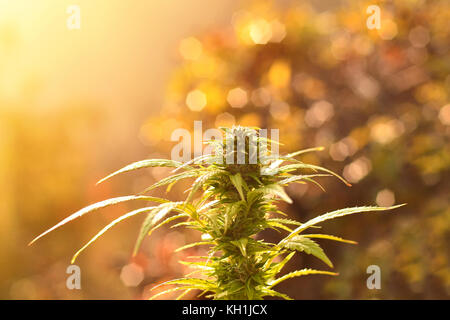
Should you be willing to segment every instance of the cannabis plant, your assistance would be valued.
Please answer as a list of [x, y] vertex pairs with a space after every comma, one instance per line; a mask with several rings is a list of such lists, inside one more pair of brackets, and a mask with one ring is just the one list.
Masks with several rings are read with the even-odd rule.
[[[341, 209], [320, 215], [304, 223], [289, 219], [277, 206], [278, 201], [293, 203], [283, 188], [289, 184], [310, 182], [322, 187], [314, 178], [333, 175], [349, 185], [343, 178], [328, 169], [300, 161], [295, 157], [308, 152], [318, 151], [323, 148], [308, 149], [281, 156], [271, 151], [276, 142], [264, 137], [258, 128], [237, 127], [222, 129], [225, 135], [224, 139], [208, 141], [215, 151], [184, 163], [175, 160], [153, 159], [135, 162], [113, 173], [98, 182], [103, 182], [118, 174], [146, 167], [173, 167], [173, 174], [155, 183], [140, 194], [114, 198], [90, 205], [71, 215], [37, 237], [32, 242], [70, 221], [101, 208], [120, 203], [137, 200], [155, 203], [127, 213], [107, 225], [74, 255], [72, 264], [80, 253], [114, 225], [132, 216], [142, 214], [146, 216], [136, 241], [134, 252], [136, 254], [145, 236], [173, 221], [178, 221], [173, 227], [183, 226], [201, 232], [201, 241], [189, 244], [177, 250], [181, 250], [196, 246], [209, 246], [209, 253], [196, 262], [180, 261], [196, 270], [185, 277], [166, 282], [161, 285], [176, 285], [154, 296], [180, 290], [180, 297], [193, 290], [200, 290], [200, 295], [215, 299], [261, 299], [272, 296], [290, 299], [288, 296], [275, 290], [278, 284], [290, 278], [314, 274], [337, 275], [337, 273], [306, 268], [279, 276], [284, 266], [298, 252], [313, 255], [332, 268], [332, 263], [315, 239], [325, 239], [349, 243], [356, 243], [337, 236], [313, 232], [305, 233], [324, 221], [352, 214], [393, 209], [400, 206], [386, 207], [365, 206]], [[195, 177], [185, 201], [175, 202], [166, 199], [145, 195], [153, 189], [164, 185], [169, 189], [178, 181]], [[268, 228], [288, 233], [277, 243], [271, 243], [258, 238], [259, 233]]]

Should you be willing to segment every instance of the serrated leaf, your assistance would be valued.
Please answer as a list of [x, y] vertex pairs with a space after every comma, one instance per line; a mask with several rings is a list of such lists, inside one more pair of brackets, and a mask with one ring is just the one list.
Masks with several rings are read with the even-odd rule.
[[176, 298], [176, 300], [179, 300], [189, 293], [190, 291], [194, 290], [193, 288], [189, 288], [187, 289]]
[[121, 173], [123, 173], [143, 168], [152, 167], [179, 167], [183, 165], [183, 163], [177, 161], [165, 159], [149, 159], [147, 160], [143, 160], [135, 162], [124, 167], [116, 171], [102, 179], [97, 182], [97, 184], [99, 184]]
[[300, 163], [296, 163], [294, 164], [290, 164], [279, 168], [279, 172], [287, 172], [302, 168], [306, 169], [310, 169], [314, 171], [321, 171], [325, 172], [334, 176], [343, 182], [348, 186], [352, 185], [344, 179], [344, 178], [332, 171], [323, 167], [310, 164]]
[[142, 208], [135, 210], [134, 210], [126, 214], [125, 214], [114, 220], [106, 226], [99, 232], [93, 237], [80, 249], [76, 252], [72, 258], [71, 263], [72, 264], [74, 263], [76, 259], [82, 251], [83, 251], [90, 245], [94, 242], [107, 231], [112, 227], [122, 221], [132, 216], [136, 215], [140, 213], [148, 212], [152, 210], [157, 207], [144, 207], [146, 208]]
[[116, 204], [134, 200], [143, 200], [157, 202], [167, 202], [169, 201], [161, 198], [146, 196], [124, 196], [122, 197], [118, 197], [109, 199], [99, 202], [95, 203], [84, 208], [78, 211], [64, 219], [54, 226], [42, 233], [31, 241], [29, 244], [30, 246], [32, 244], [42, 237], [54, 230], [73, 220], [74, 220], [86, 214], [97, 210], [102, 208]]
[[185, 204], [190, 203], [195, 193], [211, 176], [215, 174], [215, 172], [208, 172], [200, 176], [195, 180], [190, 192], [185, 201]]
[[280, 198], [284, 201], [291, 204], [293, 202], [290, 198], [286, 193], [283, 187], [277, 184], [271, 184], [255, 190], [256, 191], [262, 192], [264, 194], [274, 195]]
[[274, 221], [268, 221], [267, 224], [269, 226], [277, 231], [279, 231], [279, 230], [275, 228], [278, 228], [284, 230], [288, 232], [292, 232], [292, 229], [288, 227], [281, 223]]
[[152, 210], [148, 215], [144, 221], [142, 225], [133, 251], [133, 255], [136, 255], [144, 238], [153, 226], [172, 210], [182, 202], [172, 202], [170, 203], [166, 203], [159, 206]]
[[301, 236], [309, 238], [318, 238], [331, 240], [341, 242], [352, 244], [357, 244], [357, 242], [352, 240], [347, 240], [336, 236], [324, 234], [304, 234]]
[[291, 278], [301, 276], [312, 274], [334, 275], [338, 275], [338, 273], [330, 272], [326, 271], [322, 271], [311, 269], [301, 269], [303, 270], [298, 270], [287, 274], [279, 278], [274, 280], [269, 283], [269, 288], [271, 288], [284, 281]]
[[284, 247], [289, 249], [307, 253], [312, 255], [318, 258], [327, 264], [331, 268], [334, 266], [323, 250], [317, 243], [310, 239], [302, 236], [295, 236], [284, 243]]
[[189, 167], [190, 164], [197, 163], [207, 160], [209, 160], [214, 156], [210, 154], [205, 154], [207, 155], [202, 155], [194, 158], [184, 163], [180, 166], [173, 170], [172, 172], [175, 172], [186, 167], [192, 169], [192, 167]]
[[196, 288], [185, 286], [181, 286], [183, 287], [179, 287], [167, 289], [156, 294], [150, 297], [150, 300], [153, 300], [158, 297], [162, 295], [177, 291], [184, 290], [195, 290]]
[[245, 184], [240, 173], [238, 173], [234, 175], [230, 175], [229, 178], [232, 183], [235, 187], [239, 194], [242, 200], [245, 201], [245, 198], [243, 192], [243, 185]]
[[190, 267], [192, 268], [196, 268], [200, 269], [204, 271], [208, 271], [213, 270], [213, 267], [211, 266], [212, 262], [204, 261], [195, 262], [179, 261], [179, 263]]
[[199, 170], [194, 169], [194, 170], [187, 171], [164, 178], [142, 191], [141, 194], [143, 194], [155, 188], [165, 185], [171, 184], [177, 182], [182, 179], [199, 176], [198, 175], [202, 172]]
[[295, 236], [304, 230], [319, 223], [332, 219], [352, 214], [359, 213], [372, 212], [379, 211], [383, 211], [395, 209], [405, 205], [405, 204], [398, 205], [389, 207], [376, 207], [372, 206], [356, 207], [341, 209], [330, 212], [316, 217], [310, 220], [298, 227], [290, 234], [284, 239], [280, 243], [280, 244], [289, 239]]
[[288, 261], [294, 256], [295, 252], [292, 252], [288, 254], [281, 262], [273, 264], [270, 267], [271, 272], [275, 275], [279, 273]]
[[233, 244], [237, 247], [238, 247], [241, 252], [241, 253], [245, 258], [247, 255], [247, 247], [248, 239], [246, 238], [240, 238], [242, 239], [231, 241], [229, 242]]
[[299, 226], [303, 224], [301, 222], [289, 219], [277, 218], [271, 218], [267, 220], [270, 221], [272, 221], [284, 224], [296, 225]]
[[175, 252], [177, 252], [190, 248], [197, 246], [204, 245], [210, 245], [215, 244], [211, 241], [204, 241], [202, 242], [197, 242], [188, 244], [183, 246], [176, 249]]
[[152, 290], [164, 285], [185, 285], [194, 288], [202, 290], [210, 290], [214, 288], [214, 283], [211, 282], [204, 279], [196, 278], [178, 278], [180, 279], [175, 279], [167, 281], [156, 286], [151, 289]]
[[183, 217], [187, 217], [188, 215], [184, 213], [182, 213], [180, 214], [166, 218], [164, 221], [153, 227], [149, 230], [148, 235], [149, 236], [157, 229], [170, 222]]
[[271, 157], [272, 156], [265, 157], [269, 160], [276, 160], [270, 165], [269, 170], [274, 170], [285, 161], [298, 161], [294, 159], [292, 159], [296, 156], [306, 153], [316, 151], [320, 151], [324, 150], [324, 147], [313, 147], [315, 148], [311, 148], [297, 151], [284, 156], [279, 157], [281, 156]]
[[280, 297], [286, 300], [294, 300], [287, 295], [267, 288], [263, 288], [262, 290], [263, 296], [271, 296]]
[[279, 181], [278, 183], [283, 185], [287, 184], [301, 180], [306, 180], [310, 181], [311, 178], [318, 177], [329, 177], [333, 175], [327, 174], [311, 174], [309, 175], [294, 175]]
[[285, 156], [291, 158], [305, 153], [319, 151], [323, 151], [324, 149], [323, 145], [318, 147], [315, 147], [301, 150], [291, 153]]

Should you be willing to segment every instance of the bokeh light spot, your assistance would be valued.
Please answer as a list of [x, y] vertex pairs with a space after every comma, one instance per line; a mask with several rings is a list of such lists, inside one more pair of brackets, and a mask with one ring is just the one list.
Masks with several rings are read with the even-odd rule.
[[383, 189], [377, 193], [376, 200], [377, 205], [382, 206], [390, 206], [394, 205], [395, 201], [395, 196], [393, 192], [391, 190], [387, 189]]
[[429, 43], [430, 39], [430, 35], [428, 29], [425, 28], [421, 26], [417, 26], [409, 32], [409, 37], [408, 35], [409, 40], [414, 47], [418, 48], [422, 48], [426, 46]]
[[124, 266], [121, 271], [120, 278], [124, 284], [126, 286], [131, 287], [135, 287], [139, 285], [142, 281], [144, 278], [144, 273], [142, 267], [134, 263], [130, 263], [130, 264]]
[[186, 105], [193, 111], [200, 111], [206, 106], [207, 102], [207, 98], [205, 94], [200, 90], [197, 89], [192, 91], [188, 93], [186, 100]]
[[446, 125], [450, 125], [450, 104], [448, 104], [444, 106], [440, 109], [439, 116], [439, 120], [440, 120], [442, 124]]
[[183, 39], [180, 44], [179, 49], [179, 51], [183, 58], [187, 60], [195, 60], [199, 59], [202, 54], [203, 50], [203, 49], [202, 45], [200, 41], [193, 37], [188, 37], [190, 38]]
[[219, 114], [216, 118], [215, 123], [216, 128], [217, 127], [230, 127], [234, 125], [236, 121], [234, 116], [231, 114], [227, 112]]
[[273, 63], [269, 71], [268, 75], [269, 81], [274, 87], [279, 88], [285, 87], [289, 84], [291, 77], [291, 69], [289, 65], [286, 61], [282, 60], [278, 60]]
[[271, 24], [264, 19], [257, 19], [250, 24], [249, 33], [252, 40], [255, 44], [267, 44], [272, 37], [272, 31]]
[[313, 104], [307, 111], [305, 115], [305, 121], [308, 126], [316, 128], [319, 127], [328, 120], [334, 115], [334, 108], [332, 104], [324, 100], [322, 100]]
[[255, 106], [259, 107], [263, 107], [269, 105], [272, 99], [271, 94], [269, 90], [265, 88], [260, 88], [253, 91], [251, 97], [251, 101]]
[[271, 104], [270, 108], [270, 112], [273, 118], [277, 120], [285, 120], [289, 117], [290, 113], [290, 109], [289, 104], [283, 101], [275, 101]]
[[227, 100], [231, 107], [236, 108], [241, 108], [245, 106], [247, 104], [248, 100], [248, 96], [246, 91], [241, 88], [238, 87], [231, 90], [229, 92], [227, 96]]
[[391, 40], [396, 37], [396, 36], [398, 32], [397, 24], [393, 21], [389, 19], [388, 19], [381, 21], [381, 27], [378, 31], [378, 32], [380, 36], [383, 40]]
[[350, 163], [350, 164], [344, 167], [343, 174], [344, 178], [348, 180], [348, 181], [352, 183], [356, 183], [358, 182], [366, 176], [371, 171], [372, 167], [371, 162], [368, 158], [363, 156]]

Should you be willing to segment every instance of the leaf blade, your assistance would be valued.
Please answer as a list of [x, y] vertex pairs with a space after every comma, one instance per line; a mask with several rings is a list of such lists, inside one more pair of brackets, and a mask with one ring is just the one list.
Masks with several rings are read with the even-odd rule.
[[161, 198], [146, 196], [123, 196], [109, 199], [95, 203], [84, 208], [78, 211], [67, 217], [55, 225], [39, 235], [32, 240], [28, 245], [31, 245], [39, 239], [58, 228], [88, 213], [116, 204], [134, 200], [143, 200], [157, 202], [167, 202], [169, 201]]
[[143, 168], [152, 167], [173, 167], [177, 168], [182, 166], [184, 164], [182, 163], [177, 161], [166, 159], [149, 159], [147, 160], [143, 160], [132, 163], [114, 172], [103, 178], [97, 182], [97, 185], [119, 174]]
[[310, 239], [302, 236], [295, 236], [287, 241], [283, 246], [289, 249], [307, 253], [314, 256], [321, 260], [331, 268], [333, 268], [333, 264], [327, 256], [322, 248], [317, 243]]
[[269, 287], [270, 288], [271, 288], [284, 281], [291, 278], [305, 275], [314, 274], [332, 275], [335, 276], [339, 274], [337, 273], [317, 270], [311, 269], [301, 269], [303, 270], [298, 270], [287, 274], [270, 282]]
[[141, 245], [144, 238], [147, 234], [155, 225], [158, 222], [163, 218], [171, 211], [176, 207], [182, 203], [180, 202], [171, 202], [169, 203], [165, 203], [157, 207], [151, 211], [142, 224], [133, 252], [133, 256], [136, 255]]
[[150, 211], [156, 207], [144, 207], [146, 208], [141, 208], [127, 213], [114, 220], [107, 225], [101, 230], [93, 237], [81, 248], [74, 254], [71, 260], [71, 264], [73, 264], [76, 260], [80, 253], [83, 251], [99, 238], [102, 235], [112, 227], [122, 221], [132, 216], [145, 212]]
[[354, 207], [341, 209], [326, 213], [322, 215], [316, 217], [310, 220], [293, 230], [293, 232], [287, 236], [287, 237], [280, 241], [280, 244], [285, 241], [293, 237], [298, 234], [302, 231], [310, 227], [322, 222], [339, 217], [356, 213], [361, 213], [378, 211], [382, 211], [391, 210], [404, 206], [406, 204], [401, 204], [396, 206], [386, 207], [376, 207], [372, 206], [358, 207]]

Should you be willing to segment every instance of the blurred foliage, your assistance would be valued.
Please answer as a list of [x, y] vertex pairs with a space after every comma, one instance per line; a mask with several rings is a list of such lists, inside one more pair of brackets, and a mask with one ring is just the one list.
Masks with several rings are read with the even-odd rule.
[[[236, 124], [280, 129], [283, 152], [320, 145], [325, 145], [327, 152], [305, 156], [305, 160], [341, 172], [345, 178], [354, 184], [352, 191], [324, 181], [329, 194], [323, 195], [312, 187], [299, 186], [288, 189], [296, 207], [290, 213], [303, 221], [317, 213], [339, 207], [373, 203], [384, 205], [407, 202], [406, 206], [393, 215], [378, 217], [365, 217], [364, 221], [348, 219], [331, 226], [331, 230], [361, 243], [357, 248], [329, 248], [342, 277], [322, 282], [316, 279], [292, 281], [283, 291], [296, 298], [450, 298], [449, 246], [450, 224], [449, 194], [450, 142], [450, 75], [450, 5], [449, 1], [400, 0], [396, 1], [345, 1], [329, 11], [317, 10], [303, 1], [278, 6], [269, 1], [257, 1], [234, 14], [230, 26], [210, 31], [180, 41], [179, 52], [183, 62], [175, 71], [168, 87], [166, 103], [159, 116], [149, 118], [141, 128], [141, 135], [146, 144], [166, 154], [170, 152], [170, 132], [179, 127], [192, 129], [194, 120], [203, 120], [203, 129]], [[380, 265], [382, 272], [382, 290], [368, 290], [366, 286], [366, 268], [372, 264]], [[381, 9], [381, 29], [368, 30], [366, 7], [377, 3]], [[295, 261], [291, 267], [314, 263], [307, 259]]]

